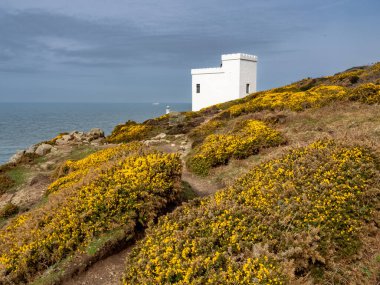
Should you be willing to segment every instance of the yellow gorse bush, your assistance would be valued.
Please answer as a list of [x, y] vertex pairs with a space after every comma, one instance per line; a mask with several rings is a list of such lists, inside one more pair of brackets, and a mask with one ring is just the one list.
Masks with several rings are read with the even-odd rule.
[[235, 117], [248, 113], [264, 110], [287, 109], [295, 111], [300, 111], [312, 107], [321, 107], [333, 101], [346, 101], [348, 100], [359, 101], [367, 104], [380, 103], [380, 96], [378, 90], [380, 87], [380, 62], [369, 66], [358, 67], [335, 75], [314, 79], [308, 78], [292, 84], [285, 86], [264, 91], [257, 92], [243, 98], [215, 105], [219, 110], [224, 110], [219, 116], [220, 118]]
[[60, 167], [62, 172], [66, 174], [53, 182], [48, 188], [47, 192], [51, 193], [61, 188], [75, 185], [79, 181], [85, 179], [86, 175], [95, 173], [100, 170], [106, 165], [111, 163], [116, 160], [129, 155], [132, 153], [135, 154], [139, 151], [142, 151], [142, 144], [138, 142], [134, 142], [127, 144], [122, 144], [118, 146], [105, 149], [89, 155], [81, 160], [76, 161], [68, 160]]
[[216, 120], [211, 120], [193, 129], [189, 134], [190, 137], [193, 138], [204, 137], [223, 127], [226, 124], [222, 121]]
[[337, 86], [318, 86], [305, 91], [298, 91], [283, 89], [285, 90], [272, 90], [261, 92], [256, 96], [252, 97], [249, 101], [231, 106], [226, 112], [229, 112], [232, 117], [236, 117], [242, 114], [265, 110], [289, 109], [295, 111], [300, 111], [312, 107], [320, 107], [330, 102], [344, 98], [347, 94], [347, 90], [345, 87]]
[[380, 85], [376, 85], [372, 83], [367, 83], [369, 84], [363, 84], [352, 90], [349, 95], [349, 99], [353, 101], [358, 101], [363, 103], [372, 104], [376, 104], [374, 103], [380, 104]]
[[[179, 192], [179, 183], [181, 172], [181, 165], [179, 156], [175, 154], [152, 153], [145, 150], [137, 150], [131, 154], [131, 150], [137, 146], [132, 145], [127, 157], [123, 156], [128, 146], [121, 146], [111, 150], [102, 151], [72, 165], [74, 169], [78, 167], [88, 168], [98, 164], [106, 157], [119, 157], [119, 159], [107, 164], [97, 172], [86, 182], [80, 181], [74, 185], [62, 183], [55, 192], [51, 194], [46, 204], [25, 214], [21, 214], [0, 231], [0, 283], [6, 279], [16, 282], [30, 281], [35, 273], [45, 269], [61, 260], [74, 251], [83, 249], [91, 241], [102, 233], [117, 229], [123, 229], [127, 237], [132, 238], [137, 224], [144, 227], [152, 220], [171, 202], [177, 199]], [[121, 154], [110, 154], [120, 150]]]
[[[360, 147], [345, 147], [330, 141], [319, 141], [307, 147], [296, 149], [281, 158], [264, 163], [254, 168], [240, 179], [231, 187], [218, 192], [214, 196], [194, 200], [177, 209], [172, 213], [159, 219], [158, 224], [148, 230], [146, 236], [128, 256], [123, 284], [292, 284], [299, 276], [311, 274], [310, 278], [329, 270], [338, 276], [334, 263], [355, 261], [355, 255], [360, 249], [359, 235], [365, 226], [373, 222], [376, 210], [374, 197], [379, 194], [378, 184], [379, 178], [378, 166], [375, 159], [369, 151]], [[345, 276], [346, 280], [350, 278], [348, 272], [342, 272]]]
[[133, 121], [129, 121], [125, 123], [126, 124], [116, 126], [109, 137], [107, 137], [107, 141], [111, 143], [128, 142], [139, 140], [143, 139], [151, 129], [151, 126], [150, 126], [146, 124], [140, 124]]
[[210, 168], [227, 163], [232, 158], [245, 158], [256, 153], [263, 147], [276, 146], [285, 141], [279, 132], [269, 127], [261, 121], [253, 120], [246, 120], [239, 130], [229, 134], [214, 134], [207, 136], [202, 144], [195, 148], [194, 154], [188, 159], [187, 164], [192, 171], [201, 175], [207, 175]]

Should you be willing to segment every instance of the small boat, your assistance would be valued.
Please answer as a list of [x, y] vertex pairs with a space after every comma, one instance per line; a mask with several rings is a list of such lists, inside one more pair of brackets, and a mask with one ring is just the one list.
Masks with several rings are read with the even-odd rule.
[[155, 102], [151, 104], [155, 105], [159, 105], [161, 103]]

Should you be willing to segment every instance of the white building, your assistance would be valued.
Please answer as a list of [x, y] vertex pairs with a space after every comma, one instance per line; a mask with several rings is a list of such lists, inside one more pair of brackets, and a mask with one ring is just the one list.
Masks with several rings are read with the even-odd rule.
[[216, 104], [236, 99], [241, 98], [251, 93], [256, 92], [257, 74], [257, 56], [247, 54], [238, 53], [234, 54], [221, 55], [222, 63], [220, 67], [213, 68], [191, 69], [192, 79], [192, 110], [197, 111], [203, 108]]

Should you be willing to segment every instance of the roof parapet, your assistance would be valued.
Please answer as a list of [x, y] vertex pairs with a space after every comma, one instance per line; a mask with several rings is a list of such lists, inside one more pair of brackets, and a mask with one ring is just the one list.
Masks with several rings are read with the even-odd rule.
[[243, 53], [236, 53], [232, 54], [226, 54], [222, 55], [222, 61], [227, 60], [236, 60], [241, 59], [246, 60], [253, 61], [257, 62], [258, 58], [256, 55], [252, 55]]

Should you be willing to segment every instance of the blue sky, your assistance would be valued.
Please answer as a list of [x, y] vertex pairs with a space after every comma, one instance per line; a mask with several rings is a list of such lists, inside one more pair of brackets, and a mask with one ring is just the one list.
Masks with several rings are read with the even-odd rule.
[[259, 57], [258, 76], [258, 88], [262, 90], [286, 84], [304, 78], [332, 74], [354, 66], [370, 64], [380, 60], [380, 34], [378, 30], [380, 23], [380, 0], [338, 0], [334, 1], [308, 0], [234, 0], [155, 0], [74, 0], [0, 0], [0, 102], [190, 102], [191, 94], [190, 68], [212, 67], [220, 65], [220, 54], [240, 52], [255, 54]]

